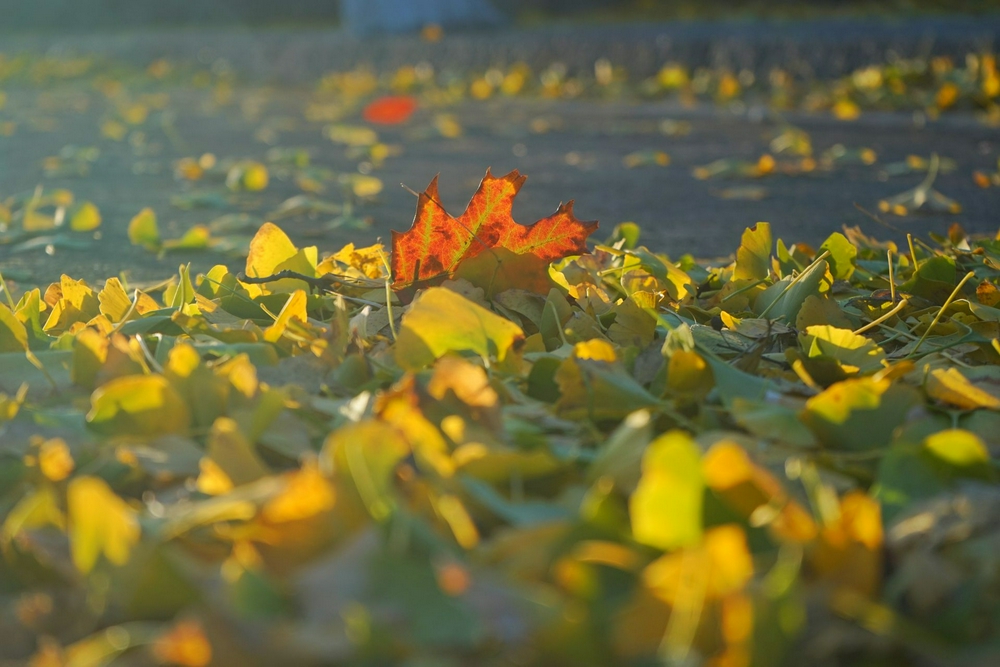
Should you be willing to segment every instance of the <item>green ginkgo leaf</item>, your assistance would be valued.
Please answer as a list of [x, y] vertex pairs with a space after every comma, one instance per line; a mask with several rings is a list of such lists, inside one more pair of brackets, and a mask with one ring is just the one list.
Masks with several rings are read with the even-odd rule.
[[450, 352], [467, 352], [502, 362], [524, 342], [524, 335], [520, 327], [446, 288], [435, 287], [426, 290], [413, 301], [403, 318], [395, 348], [395, 360], [404, 369], [419, 369]]

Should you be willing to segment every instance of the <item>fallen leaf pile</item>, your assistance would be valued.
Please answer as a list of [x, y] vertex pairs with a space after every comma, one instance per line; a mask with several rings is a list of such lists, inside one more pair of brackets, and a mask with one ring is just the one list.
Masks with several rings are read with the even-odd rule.
[[[604, 243], [584, 244], [597, 225], [577, 222], [569, 206], [528, 228], [513, 223], [509, 208], [524, 180], [515, 172], [499, 179], [488, 174], [463, 216], [451, 218], [438, 203], [434, 183], [420, 197], [412, 230], [394, 235], [392, 248], [347, 246], [330, 255], [297, 246], [273, 223], [259, 227], [240, 276], [221, 265], [195, 277], [185, 265], [172, 280], [142, 290], [114, 278], [93, 286], [66, 276], [46, 289], [6, 294], [0, 309], [0, 610], [0, 660], [37, 665], [177, 664], [624, 665], [681, 664], [727, 665], [902, 664], [987, 665], [996, 653], [1000, 486], [1000, 240], [968, 237], [957, 225], [933, 245], [915, 241], [903, 250], [846, 227], [815, 248], [773, 239], [767, 222], [746, 230], [731, 264], [706, 266], [644, 248], [635, 225], [620, 225]], [[137, 240], [162, 249], [154, 215], [143, 212], [129, 229]]]

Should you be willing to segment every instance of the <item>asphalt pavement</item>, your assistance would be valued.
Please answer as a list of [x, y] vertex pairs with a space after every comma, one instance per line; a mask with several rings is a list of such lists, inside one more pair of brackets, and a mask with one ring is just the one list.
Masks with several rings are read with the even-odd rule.
[[[731, 254], [744, 227], [765, 220], [787, 241], [818, 242], [844, 225], [858, 225], [874, 236], [901, 239], [901, 231], [942, 232], [955, 220], [974, 233], [994, 233], [1000, 225], [1000, 188], [982, 189], [973, 183], [973, 170], [996, 171], [1000, 145], [1000, 130], [964, 113], [945, 115], [939, 120], [923, 121], [908, 113], [871, 112], [850, 123], [824, 114], [793, 113], [778, 117], [763, 107], [749, 105], [684, 107], [675, 102], [513, 99], [465, 102], [448, 109], [420, 109], [408, 124], [380, 130], [382, 141], [403, 148], [373, 172], [386, 186], [374, 201], [355, 206], [352, 218], [370, 218], [372, 226], [330, 225], [332, 215], [290, 217], [279, 222], [295, 240], [331, 252], [348, 242], [367, 243], [409, 226], [415, 205], [414, 195], [439, 173], [441, 198], [449, 211], [459, 214], [488, 167], [498, 174], [516, 168], [529, 177], [515, 208], [515, 219], [526, 224], [554, 211], [559, 203], [574, 198], [578, 217], [601, 222], [600, 240], [620, 221], [634, 221], [642, 226], [644, 243], [675, 258], [687, 252], [704, 258]], [[111, 106], [93, 81], [70, 81], [43, 86], [11, 85], [0, 118], [0, 157], [0, 198], [32, 191], [37, 186], [67, 189], [98, 206], [104, 219], [98, 237], [80, 235], [73, 244], [27, 248], [0, 244], [0, 270], [23, 283], [47, 283], [65, 272], [94, 282], [124, 272], [139, 282], [168, 277], [183, 262], [201, 271], [220, 261], [238, 268], [239, 258], [185, 250], [160, 257], [130, 244], [125, 233], [129, 220], [145, 206], [157, 211], [164, 237], [177, 238], [195, 224], [205, 224], [227, 213], [245, 213], [261, 221], [301, 188], [272, 164], [272, 181], [263, 192], [229, 195], [221, 182], [188, 183], [174, 178], [176, 160], [211, 153], [223, 159], [253, 159], [267, 163], [272, 148], [300, 148], [309, 153], [311, 164], [337, 174], [356, 173], [361, 160], [324, 136], [325, 120], [307, 117], [306, 109], [315, 101], [315, 83], [280, 82], [265, 76], [238, 82], [223, 102], [212, 89], [177, 82], [146, 92], [163, 94], [148, 118], [118, 142], [100, 134]], [[789, 122], [809, 134], [817, 156], [833, 145], [872, 149], [879, 157], [875, 165], [847, 164], [797, 175], [776, 173], [762, 178], [697, 180], [692, 169], [724, 157], [754, 162]], [[917, 215], [886, 220], [896, 231], [863, 214], [856, 206], [875, 212], [880, 200], [918, 185], [924, 174], [886, 175], [886, 167], [911, 155], [927, 157], [936, 152], [955, 166], [938, 177], [936, 188], [962, 205], [962, 213]], [[82, 148], [99, 149], [85, 176], [46, 168], [45, 159]], [[627, 168], [622, 160], [637, 151], [663, 151], [670, 163]], [[439, 113], [449, 113], [464, 132], [457, 138], [443, 138], [436, 130]], [[335, 203], [345, 202], [345, 191], [334, 183], [316, 197]], [[200, 192], [209, 208], [178, 207]]]

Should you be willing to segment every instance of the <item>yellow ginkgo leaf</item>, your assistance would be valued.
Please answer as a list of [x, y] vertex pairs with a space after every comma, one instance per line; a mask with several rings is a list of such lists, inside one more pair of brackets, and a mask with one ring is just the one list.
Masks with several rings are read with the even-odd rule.
[[370, 146], [378, 143], [378, 134], [369, 127], [337, 124], [328, 126], [324, 130], [325, 136], [334, 143], [344, 144], [350, 146]]
[[135, 510], [115, 494], [104, 480], [88, 476], [75, 478], [70, 482], [67, 492], [67, 502], [69, 517], [69, 535], [73, 562], [83, 574], [91, 572], [101, 554], [113, 565], [122, 565], [127, 562], [133, 546], [138, 542], [141, 534]]
[[152, 436], [186, 431], [191, 423], [191, 410], [177, 391], [166, 378], [160, 375], [131, 375], [114, 379], [98, 388], [91, 397], [91, 409], [86, 417], [88, 423], [98, 431], [114, 434], [148, 435]]
[[691, 548], [668, 554], [650, 564], [643, 572], [643, 581], [656, 596], [670, 604], [683, 603], [682, 597], [695, 591], [702, 591], [706, 599], [719, 599], [741, 590], [753, 576], [754, 568], [745, 533], [738, 525], [730, 524], [706, 530], [703, 540]]
[[974, 433], [963, 429], [948, 429], [933, 434], [927, 437], [924, 442], [924, 447], [937, 458], [957, 467], [988, 466], [990, 462], [990, 455], [982, 439]]
[[205, 667], [211, 663], [213, 654], [211, 644], [206, 637], [199, 622], [186, 620], [178, 623], [167, 633], [157, 638], [152, 648], [154, 654], [161, 663], [166, 663], [183, 667]]
[[333, 508], [336, 501], [336, 493], [332, 482], [322, 475], [315, 463], [307, 463], [300, 470], [285, 475], [286, 485], [280, 493], [265, 504], [261, 512], [261, 518], [270, 523], [281, 523], [305, 519], [328, 511]]
[[286, 302], [274, 323], [264, 333], [265, 340], [273, 343], [278, 341], [282, 336], [292, 320], [297, 320], [303, 323], [307, 322], [308, 318], [306, 306], [308, 297], [304, 290], [296, 290]]
[[101, 215], [97, 207], [92, 203], [88, 201], [80, 204], [72, 214], [70, 220], [70, 227], [73, 231], [82, 232], [87, 232], [95, 230], [101, 225], [102, 219]]
[[957, 368], [934, 369], [927, 378], [925, 389], [929, 397], [965, 410], [974, 410], [980, 408], [1000, 410], [1000, 398], [978, 387], [970, 381]]
[[[266, 277], [284, 270], [290, 270], [310, 277], [315, 276], [318, 257], [316, 246], [300, 249], [296, 247], [285, 233], [273, 223], [265, 223], [258, 231], [251, 242], [245, 268], [246, 275], [252, 277]], [[283, 279], [266, 284], [266, 290], [273, 293], [290, 292], [308, 287], [301, 280]]]
[[368, 199], [374, 197], [383, 191], [384, 185], [382, 180], [374, 176], [359, 174], [349, 174], [344, 180], [355, 196], [361, 199]]
[[267, 167], [256, 161], [247, 161], [238, 164], [231, 168], [227, 175], [226, 184], [232, 190], [243, 190], [251, 192], [261, 191], [267, 188], [269, 181], [269, 173]]
[[257, 454], [252, 443], [248, 440], [234, 420], [227, 417], [218, 417], [213, 425], [208, 441], [208, 456], [235, 486], [250, 483], [268, 474], [267, 467]]
[[0, 530], [0, 543], [5, 544], [24, 530], [28, 530], [45, 526], [53, 526], [61, 529], [65, 527], [65, 519], [52, 485], [46, 485], [38, 488], [21, 499], [7, 515]]
[[0, 304], [0, 353], [13, 352], [25, 352], [28, 348], [28, 336], [26, 327], [6, 305]]
[[68, 446], [62, 438], [53, 438], [42, 443], [38, 452], [38, 465], [43, 475], [48, 479], [55, 482], [61, 481], [70, 475], [76, 467]]
[[202, 493], [208, 495], [222, 495], [231, 491], [234, 486], [232, 481], [219, 465], [210, 458], [204, 457], [199, 463], [200, 473], [197, 479], [196, 486], [197, 490]]
[[147, 207], [143, 209], [130, 221], [127, 232], [130, 242], [134, 245], [138, 245], [154, 252], [158, 251], [161, 243], [156, 214], [152, 209]]
[[403, 320], [396, 346], [395, 355], [397, 363], [406, 369], [420, 369], [449, 352], [472, 352], [484, 357], [494, 357], [501, 362], [524, 341], [524, 335], [520, 327], [446, 288], [435, 287], [426, 290], [414, 300]]
[[629, 504], [633, 535], [638, 542], [666, 550], [698, 544], [702, 534], [702, 510], [704, 487], [700, 454], [696, 444], [688, 435], [680, 431], [672, 431], [660, 437], [648, 446], [642, 461], [642, 476]]
[[[114, 277], [106, 280], [104, 288], [98, 294], [98, 300], [100, 304], [100, 312], [106, 316], [111, 322], [120, 322], [132, 309], [132, 302], [118, 278]], [[136, 311], [136, 315], [141, 314]]]

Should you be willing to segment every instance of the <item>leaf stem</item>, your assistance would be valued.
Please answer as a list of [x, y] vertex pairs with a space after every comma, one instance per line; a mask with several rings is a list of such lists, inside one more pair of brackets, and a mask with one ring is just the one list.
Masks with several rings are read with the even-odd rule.
[[894, 269], [892, 255], [892, 250], [891, 248], [887, 250], [888, 265], [889, 279], [891, 299], [892, 303], [896, 303], [896, 288], [894, 280]]
[[378, 247], [379, 256], [386, 271], [385, 288], [386, 307], [389, 321], [390, 330], [392, 335], [393, 341], [397, 341], [397, 334], [392, 307], [391, 272], [391, 268], [387, 259], [382, 251], [381, 247]]
[[827, 250], [817, 257], [790, 282], [775, 299], [771, 301], [765, 309], [760, 315], [761, 320], [765, 318], [767, 314], [776, 303], [781, 300], [788, 291], [795, 285], [815, 266], [821, 261], [826, 259], [830, 255], [830, 251]]
[[719, 303], [723, 303], [734, 297], [752, 289], [767, 281], [762, 279], [754, 282], [750, 284], [738, 289], [722, 298]]
[[861, 334], [866, 332], [869, 330], [878, 326], [902, 310], [908, 303], [907, 299], [903, 298], [898, 304], [889, 311], [871, 322], [854, 331], [855, 334]]
[[974, 277], [974, 272], [970, 271], [965, 275], [952, 292], [941, 307], [928, 327], [920, 338], [912, 351], [907, 355], [907, 359], [913, 357], [917, 352], [934, 327], [935, 327], [943, 315], [945, 311], [956, 297], [961, 289], [967, 281]]
[[1, 271], [0, 273], [0, 287], [6, 297], [9, 306], [11, 311], [14, 312], [16, 308], [16, 306], [13, 300], [12, 295], [9, 290], [6, 281], [3, 276]]

